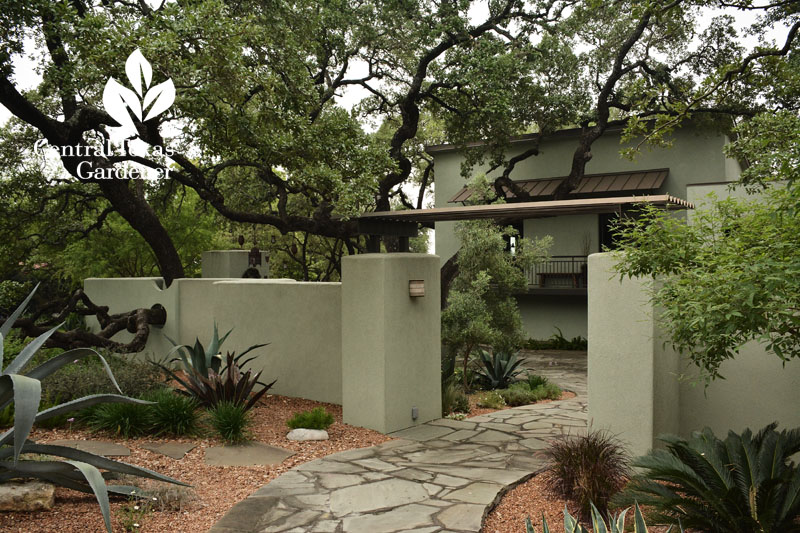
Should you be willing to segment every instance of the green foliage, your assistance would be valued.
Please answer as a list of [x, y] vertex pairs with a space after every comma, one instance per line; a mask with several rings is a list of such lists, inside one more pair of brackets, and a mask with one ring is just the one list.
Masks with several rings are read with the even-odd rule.
[[12, 426], [14, 422], [14, 408], [13, 404], [10, 404], [0, 410], [0, 428], [6, 428]]
[[129, 532], [139, 531], [146, 516], [152, 512], [152, 507], [150, 501], [132, 496], [127, 503], [118, 509], [117, 516], [124, 531]]
[[447, 380], [442, 386], [442, 416], [447, 416], [454, 413], [470, 413], [469, 399], [459, 384], [458, 379], [452, 378]]
[[148, 434], [151, 429], [150, 405], [128, 404], [117, 403], [100, 405], [90, 410], [85, 416], [86, 421], [93, 430], [106, 431], [127, 438], [137, 437]]
[[499, 391], [495, 390], [488, 391], [479, 393], [477, 399], [477, 406], [480, 407], [492, 409], [501, 409], [506, 407], [506, 403]]
[[544, 452], [550, 474], [550, 486], [560, 494], [578, 503], [583, 514], [588, 517], [591, 505], [597, 505], [603, 515], [607, 514], [609, 501], [625, 484], [630, 474], [629, 466], [630, 460], [622, 445], [615, 439], [605, 432], [590, 429], [585, 435], [574, 435], [555, 440]]
[[588, 348], [588, 340], [579, 335], [570, 340], [565, 338], [560, 328], [556, 327], [557, 332], [552, 335], [548, 340], [537, 340], [531, 338], [525, 341], [524, 348], [531, 350], [563, 350], [586, 351]]
[[549, 382], [548, 378], [531, 372], [526, 375], [526, 381], [530, 389], [533, 390], [541, 386], [548, 384]]
[[[242, 361], [243, 357], [253, 350], [267, 345], [263, 344], [251, 346], [238, 355], [228, 352], [225, 358], [225, 367], [218, 351], [231, 332], [231, 330], [219, 338], [216, 322], [211, 342], [207, 349], [197, 338], [194, 346], [176, 345], [172, 352], [178, 352], [180, 356], [169, 362], [180, 362], [184, 375], [179, 375], [166, 365], [154, 363], [183, 387], [177, 391], [195, 398], [202, 406], [213, 407], [222, 402], [227, 402], [242, 406], [245, 411], [251, 409], [262, 396], [274, 385], [275, 381], [267, 384], [258, 381], [263, 371], [252, 374], [251, 369], [243, 372], [240, 367], [251, 361], [253, 357]], [[261, 385], [261, 389], [255, 392], [256, 385]]]
[[227, 401], [222, 401], [209, 410], [211, 425], [221, 438], [230, 444], [236, 444], [250, 440], [250, 435], [248, 429], [253, 422], [248, 412], [242, 405], [238, 405]]
[[[491, 221], [481, 219], [456, 223], [456, 234], [461, 245], [457, 258], [458, 273], [452, 282], [447, 301], [447, 306], [442, 312], [442, 340], [452, 353], [461, 355], [463, 362], [462, 369], [465, 373], [471, 354], [478, 345], [491, 345], [495, 351], [512, 352], [522, 346], [524, 338], [519, 310], [514, 295], [527, 287], [526, 269], [544, 258], [550, 243], [549, 238], [531, 242], [526, 239], [519, 239], [516, 254], [506, 253], [504, 236], [516, 236], [516, 230], [510, 227], [502, 228]], [[467, 389], [466, 376], [462, 375], [462, 382]], [[481, 195], [475, 193], [476, 200]]]
[[[101, 365], [99, 361], [89, 360], [84, 359], [67, 365], [61, 371], [42, 380], [42, 394], [60, 398], [65, 401], [93, 394], [111, 393], [115, 390], [114, 385], [106, 378]], [[110, 355], [106, 359], [121, 390], [131, 397], [143, 398], [150, 392], [164, 387], [164, 377], [161, 371], [152, 365], [142, 361], [133, 360], [129, 357]]]
[[[116, 462], [100, 456], [63, 446], [40, 444], [28, 439], [32, 426], [72, 411], [93, 407], [101, 404], [134, 405], [147, 403], [117, 394], [101, 394], [83, 397], [40, 411], [42, 389], [40, 380], [73, 362], [91, 356], [99, 357], [110, 380], [116, 385], [113, 375], [104, 358], [91, 349], [77, 349], [64, 352], [22, 373], [58, 326], [33, 340], [6, 366], [0, 370], [0, 410], [13, 405], [14, 411], [13, 427], [0, 435], [0, 478], [5, 479], [22, 477], [37, 478], [86, 493], [94, 494], [99, 504], [107, 531], [111, 533], [108, 493], [130, 495], [133, 488], [121, 485], [106, 485], [105, 480], [121, 473], [180, 484], [178, 481], [143, 468]], [[25, 300], [0, 326], [0, 359], [4, 343], [13, 323], [20, 317], [33, 296], [33, 291]], [[43, 461], [21, 458], [21, 454], [36, 454], [47, 456]]]
[[552, 383], [544, 383], [531, 388], [528, 382], [519, 382], [511, 385], [506, 389], [498, 389], [497, 391], [503, 398], [506, 404], [511, 407], [532, 404], [545, 399], [555, 400], [560, 398], [562, 393], [561, 389], [556, 385]]
[[[651, 288], [652, 300], [662, 311], [658, 318], [668, 335], [670, 343], [696, 365], [706, 383], [720, 376], [722, 363], [734, 358], [744, 343], [757, 340], [784, 362], [800, 356], [800, 318], [796, 311], [800, 306], [800, 218], [797, 214], [800, 203], [800, 182], [795, 182], [800, 143], [800, 123], [795, 118], [787, 121], [785, 113], [773, 117], [761, 116], [741, 130], [743, 136], [734, 144], [733, 153], [746, 157], [752, 163], [743, 178], [748, 186], [771, 185], [759, 198], [714, 200], [693, 211], [690, 224], [649, 206], [642, 206], [639, 217], [621, 219], [616, 238], [621, 245], [617, 270], [621, 276], [658, 278]], [[774, 139], [768, 134], [774, 129], [783, 133], [782, 138]], [[775, 183], [785, 179], [785, 186]]]
[[[36, 423], [35, 426], [47, 429], [51, 429], [63, 426], [67, 423], [70, 417], [68, 413], [65, 413]], [[45, 410], [60, 405], [63, 399], [58, 396], [54, 396], [43, 388], [42, 394], [42, 398], [40, 402], [40, 409]]]
[[639, 472], [614, 502], [620, 504], [636, 500], [651, 509], [655, 518], [666, 523], [680, 522], [689, 529], [719, 533], [800, 532], [800, 468], [790, 457], [800, 451], [800, 428], [778, 431], [776, 422], [754, 434], [748, 429], [740, 434], [730, 431], [724, 440], [717, 438], [709, 428], [693, 433], [689, 439], [672, 436], [659, 437], [667, 448], [654, 450], [632, 462]]
[[324, 430], [334, 423], [334, 417], [322, 407], [317, 407], [308, 411], [297, 413], [287, 421], [287, 426], [292, 429], [302, 428], [307, 429], [311, 429]]
[[150, 425], [150, 432], [155, 435], [163, 435], [180, 436], [196, 434], [200, 423], [200, 416], [198, 412], [199, 403], [193, 398], [178, 394], [169, 389], [160, 389], [144, 397], [154, 404], [147, 406]]
[[523, 371], [517, 367], [525, 360], [517, 358], [518, 352], [513, 353], [496, 351], [493, 355], [482, 349], [481, 348], [478, 353], [482, 367], [477, 370], [478, 379], [483, 388], [489, 390], [505, 388]]
[[[158, 263], [154, 254], [142, 236], [135, 230], [117, 213], [111, 213], [100, 228], [93, 233], [90, 238], [73, 239], [53, 259], [60, 273], [76, 283], [81, 283], [88, 277], [148, 277], [160, 275]], [[155, 208], [162, 223], [175, 244], [187, 277], [200, 277], [202, 251], [230, 248], [232, 244], [224, 240], [218, 231], [219, 221], [209, 210], [204, 207], [196, 192], [188, 188], [184, 194], [154, 199]]]
[[[630, 509], [629, 507], [617, 514], [610, 515], [608, 523], [603, 517], [603, 515], [592, 503], [591, 508], [591, 530], [596, 533], [600, 532], [615, 533], [624, 533], [630, 529], [626, 529], [625, 522], [625, 518]], [[577, 519], [571, 515], [565, 507], [564, 512], [564, 529], [566, 533], [589, 533], [589, 531], [579, 523]], [[648, 528], [638, 504], [635, 504], [633, 533], [648, 533]], [[526, 517], [526, 533], [535, 533], [536, 531], [530, 519]], [[543, 514], [542, 519], [542, 527], [543, 533], [549, 533], [549, 527]], [[673, 528], [670, 526], [666, 533], [671, 533]], [[683, 533], [683, 528], [681, 525], [678, 530]]]

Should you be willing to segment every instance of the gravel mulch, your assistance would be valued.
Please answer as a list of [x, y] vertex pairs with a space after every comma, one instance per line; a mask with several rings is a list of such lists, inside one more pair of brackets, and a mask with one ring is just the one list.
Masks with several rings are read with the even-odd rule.
[[566, 500], [548, 488], [547, 481], [548, 473], [542, 473], [519, 485], [505, 494], [500, 502], [488, 515], [481, 533], [525, 533], [525, 518], [529, 516], [537, 532], [542, 532], [542, 512], [546, 518], [551, 533], [564, 533], [563, 512], [565, 505], [574, 516], [578, 506]]
[[[145, 532], [196, 533], [205, 532], [237, 503], [271, 480], [295, 466], [336, 452], [375, 445], [392, 439], [375, 431], [343, 424], [341, 406], [300, 399], [272, 395], [264, 398], [252, 411], [254, 420], [252, 431], [255, 441], [295, 451], [294, 455], [275, 467], [216, 467], [206, 465], [203, 460], [205, 448], [222, 445], [220, 439], [209, 437], [165, 439], [146, 437], [126, 440], [77, 428], [49, 430], [35, 429], [30, 438], [42, 443], [58, 439], [83, 439], [112, 440], [131, 449], [131, 456], [117, 458], [121, 461], [145, 467], [176, 478], [193, 485], [193, 497], [178, 510], [161, 510], [149, 512], [138, 521], [139, 527], [130, 530]], [[32, 513], [0, 513], [0, 531], [20, 533], [84, 533], [105, 531], [101, 514], [93, 496], [57, 487], [55, 505], [52, 510]], [[335, 423], [327, 429], [331, 439], [324, 441], [294, 442], [285, 438], [288, 428], [285, 423], [294, 413], [323, 405], [335, 418]], [[160, 441], [192, 442], [198, 445], [179, 461], [141, 448], [144, 443]], [[125, 531], [122, 515], [123, 509], [132, 507], [131, 503], [117, 498], [112, 500], [111, 511], [115, 533]]]

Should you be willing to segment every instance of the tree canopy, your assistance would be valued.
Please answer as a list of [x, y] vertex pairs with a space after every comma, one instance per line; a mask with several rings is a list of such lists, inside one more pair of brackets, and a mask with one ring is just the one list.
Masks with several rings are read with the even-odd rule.
[[[0, 103], [14, 115], [0, 133], [0, 225], [6, 234], [11, 266], [30, 257], [33, 247], [102, 237], [101, 228], [124, 222], [147, 244], [165, 282], [187, 275], [187, 263], [159, 200], [188, 192], [222, 225], [265, 228], [289, 273], [309, 279], [334, 277], [340, 255], [367, 249], [352, 217], [362, 211], [420, 207], [436, 178], [423, 144], [452, 141], [467, 152], [465, 174], [477, 163], [488, 162], [496, 193], [508, 186], [522, 200], [528, 197], [508, 177], [518, 162], [540, 153], [537, 143], [520, 155], [508, 156], [511, 137], [537, 131], [540, 141], [567, 125], [580, 127], [567, 178], [556, 193], [561, 198], [578, 184], [592, 155], [592, 144], [619, 120], [626, 124], [628, 134], [647, 142], [668, 142], [668, 133], [688, 117], [707, 120], [725, 128], [769, 110], [798, 110], [797, 2], [738, 0], [571, 0], [407, 1], [385, 0], [333, 1], [175, 0], [153, 8], [142, 0], [0, 0]], [[104, 89], [110, 77], [129, 89], [127, 105], [137, 107], [142, 78], [151, 91], [170, 81], [175, 91], [174, 103], [151, 119], [146, 114], [159, 104], [145, 103], [144, 121], [135, 119], [125, 142], [104, 105]], [[758, 47], [744, 48], [733, 16], [744, 13], [757, 14], [747, 31], [760, 41]], [[161, 180], [99, 179], [125, 168], [160, 171]], [[127, 61], [137, 49], [150, 67], [127, 68]], [[41, 78], [30, 88], [26, 84], [33, 76], [23, 68], [33, 62]], [[782, 41], [772, 44], [765, 36], [777, 27]]]

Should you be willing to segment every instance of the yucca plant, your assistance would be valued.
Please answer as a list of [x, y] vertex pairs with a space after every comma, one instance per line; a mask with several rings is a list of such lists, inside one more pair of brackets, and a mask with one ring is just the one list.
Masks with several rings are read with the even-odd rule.
[[[593, 505], [591, 505], [591, 512], [592, 530], [595, 533], [625, 533], [625, 517], [630, 508], [626, 509], [619, 513], [611, 516], [609, 522], [605, 522], [599, 510]], [[564, 527], [565, 533], [588, 533], [587, 529], [580, 525], [577, 519], [571, 515], [565, 506], [564, 513]], [[637, 502], [634, 506], [634, 533], [648, 533], [648, 528]], [[531, 522], [530, 518], [526, 518], [526, 533], [537, 533]], [[549, 527], [543, 514], [542, 516], [542, 527], [543, 533], [549, 533]], [[666, 533], [670, 533], [674, 526], [670, 526]], [[679, 529], [681, 533], [683, 532], [683, 528], [679, 524]]]
[[[253, 374], [250, 370], [242, 372], [241, 367], [254, 359], [254, 356], [242, 361], [243, 357], [251, 351], [269, 344], [259, 344], [251, 346], [238, 355], [228, 352], [223, 366], [223, 360], [219, 353], [219, 349], [230, 334], [232, 329], [220, 338], [216, 323], [211, 342], [207, 349], [197, 338], [194, 346], [178, 345], [170, 339], [175, 347], [170, 353], [178, 352], [179, 357], [171, 359], [170, 363], [179, 363], [183, 372], [182, 377], [166, 364], [154, 363], [184, 388], [176, 390], [180, 393], [191, 396], [204, 406], [212, 408], [221, 402], [228, 402], [248, 410], [272, 387], [277, 380], [267, 384], [258, 381], [262, 371]], [[260, 390], [254, 391], [257, 385], [263, 386]]]
[[[38, 444], [28, 439], [33, 424], [77, 410], [103, 403], [149, 403], [116, 394], [100, 394], [83, 397], [39, 411], [41, 399], [41, 380], [68, 364], [85, 357], [96, 356], [100, 359], [114, 387], [121, 393], [107, 362], [94, 350], [82, 348], [66, 351], [22, 374], [26, 366], [54, 332], [58, 329], [59, 325], [36, 338], [26, 346], [5, 369], [0, 368], [0, 410], [14, 404], [14, 426], [0, 435], [0, 483], [17, 478], [36, 478], [78, 491], [94, 494], [99, 504], [107, 531], [111, 533], [108, 493], [115, 493], [130, 497], [135, 491], [135, 487], [120, 485], [106, 485], [106, 481], [125, 474], [185, 485], [179, 481], [143, 468], [111, 460], [101, 456], [63, 446]], [[35, 293], [35, 288], [26, 299], [7, 319], [0, 327], [0, 361], [2, 361], [3, 342], [15, 322], [22, 314]], [[31, 460], [20, 458], [21, 454], [38, 454], [49, 456], [46, 460]], [[52, 457], [66, 459], [55, 461]]]
[[479, 352], [479, 356], [481, 367], [477, 372], [480, 381], [485, 388], [490, 389], [507, 388], [510, 383], [523, 371], [517, 367], [525, 360], [517, 358], [517, 353], [505, 352], [496, 352], [492, 355], [486, 351], [481, 349]]
[[800, 468], [790, 458], [800, 451], [800, 428], [778, 432], [775, 422], [754, 434], [748, 428], [740, 435], [730, 431], [725, 440], [718, 439], [709, 428], [693, 433], [689, 439], [669, 435], [660, 437], [667, 449], [655, 450], [633, 462], [641, 471], [613, 501], [621, 506], [635, 500], [652, 509], [652, 518], [672, 524], [679, 519], [688, 528], [711, 532], [747, 533], [800, 532]]

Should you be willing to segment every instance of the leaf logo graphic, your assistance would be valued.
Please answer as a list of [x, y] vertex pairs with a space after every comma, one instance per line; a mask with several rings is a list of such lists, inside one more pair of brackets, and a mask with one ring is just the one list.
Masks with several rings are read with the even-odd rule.
[[[125, 71], [129, 81], [134, 90], [127, 88], [111, 77], [106, 84], [103, 95], [103, 104], [107, 113], [124, 128], [137, 131], [129, 112], [133, 113], [140, 123], [155, 117], [167, 110], [173, 104], [175, 97], [175, 88], [171, 79], [151, 87], [152, 75], [152, 67], [138, 48], [126, 60]], [[147, 109], [147, 115], [142, 116]]]

